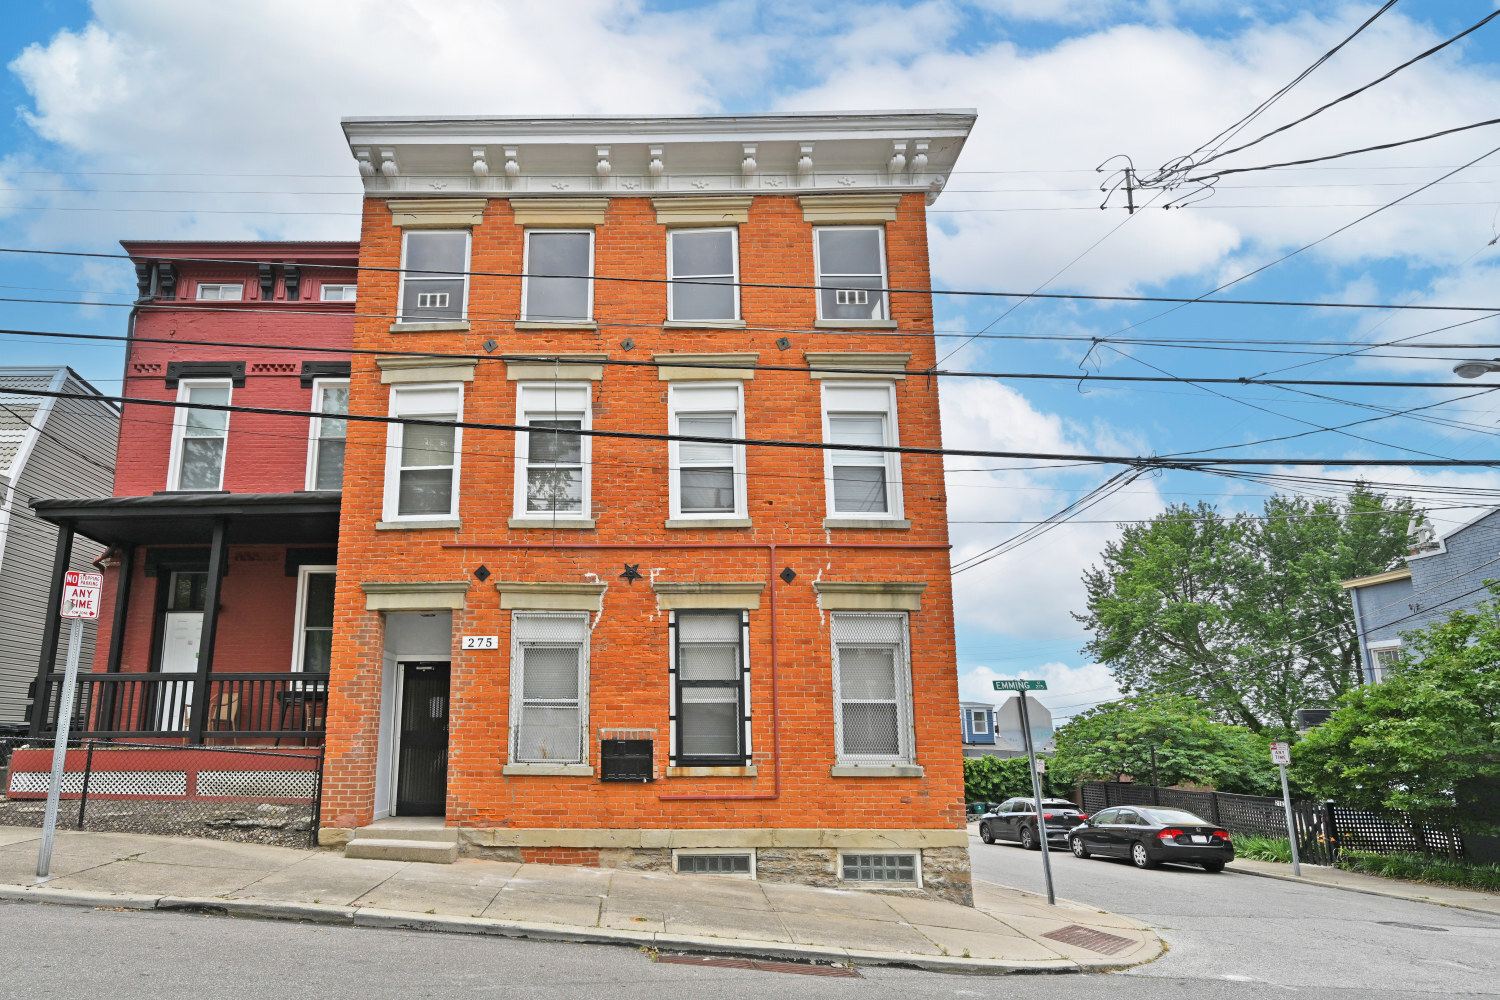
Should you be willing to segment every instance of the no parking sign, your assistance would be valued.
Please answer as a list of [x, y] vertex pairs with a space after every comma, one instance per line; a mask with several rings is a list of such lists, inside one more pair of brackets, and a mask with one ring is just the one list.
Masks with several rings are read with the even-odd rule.
[[66, 571], [64, 581], [61, 613], [62, 617], [94, 619], [98, 619], [102, 592], [103, 579], [101, 574], [76, 571]]

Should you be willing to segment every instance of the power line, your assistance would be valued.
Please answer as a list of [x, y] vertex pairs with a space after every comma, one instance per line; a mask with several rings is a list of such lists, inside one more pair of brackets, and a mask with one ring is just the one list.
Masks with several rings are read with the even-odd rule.
[[1224, 169], [1187, 179], [1186, 183], [1201, 183], [1221, 177], [1237, 174], [1261, 171], [1321, 162], [1418, 143], [1478, 128], [1500, 124], [1500, 117], [1447, 129], [1408, 139], [1379, 144], [1333, 154], [1250, 167]]

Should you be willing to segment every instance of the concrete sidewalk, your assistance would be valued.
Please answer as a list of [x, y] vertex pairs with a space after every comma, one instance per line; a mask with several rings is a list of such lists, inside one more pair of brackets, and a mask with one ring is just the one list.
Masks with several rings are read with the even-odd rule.
[[976, 907], [874, 892], [815, 888], [724, 877], [649, 873], [465, 859], [451, 865], [346, 859], [338, 853], [202, 840], [109, 833], [58, 832], [49, 881], [38, 883], [35, 874], [39, 829], [0, 826], [0, 898], [123, 908], [198, 910], [240, 916], [633, 945], [663, 950], [861, 964], [894, 964], [957, 972], [1080, 972], [1124, 967], [1156, 959], [1165, 947], [1153, 931], [1133, 920], [1070, 903], [1049, 907], [1042, 897], [980, 883], [975, 886]]
[[1293, 876], [1291, 864], [1237, 859], [1225, 870], [1230, 872], [1277, 879], [1405, 900], [1430, 903], [1491, 914], [1500, 915], [1500, 894], [1490, 893], [1432, 884], [1411, 882], [1304, 863], [1301, 877]]

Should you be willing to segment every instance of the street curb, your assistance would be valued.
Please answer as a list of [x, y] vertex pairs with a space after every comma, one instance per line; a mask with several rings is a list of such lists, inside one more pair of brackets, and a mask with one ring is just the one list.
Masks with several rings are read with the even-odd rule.
[[1369, 888], [1364, 888], [1310, 878], [1270, 872], [1264, 872], [1235, 867], [1231, 864], [1223, 870], [1229, 873], [1276, 880], [1331, 889], [1406, 901], [1440, 906], [1494, 916], [1500, 915], [1495, 910], [1479, 908], [1458, 903], [1452, 903], [1421, 896]]
[[711, 955], [729, 954], [798, 961], [873, 966], [900, 966], [947, 973], [1000, 975], [1023, 974], [1072, 974], [1114, 970], [1144, 962], [1112, 962], [1084, 963], [1065, 959], [1025, 963], [991, 959], [973, 959], [845, 949], [833, 947], [668, 934], [664, 932], [590, 928], [434, 914], [419, 914], [375, 908], [263, 900], [106, 893], [0, 884], [0, 900], [102, 908], [205, 913], [243, 918], [312, 922], [363, 927], [505, 937], [560, 942], [602, 944]]

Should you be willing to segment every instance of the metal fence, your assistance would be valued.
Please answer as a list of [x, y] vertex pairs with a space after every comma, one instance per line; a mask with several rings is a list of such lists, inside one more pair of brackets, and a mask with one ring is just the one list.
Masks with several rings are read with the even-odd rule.
[[[1457, 829], [1420, 823], [1404, 813], [1376, 813], [1351, 809], [1329, 802], [1293, 802], [1292, 811], [1301, 856], [1311, 863], [1331, 864], [1340, 848], [1385, 854], [1416, 853], [1459, 859], [1464, 856], [1463, 838]], [[1086, 782], [1079, 786], [1080, 806], [1088, 813], [1120, 805], [1159, 806], [1184, 809], [1240, 835], [1286, 837], [1286, 815], [1279, 798], [1162, 787], [1120, 782]]]
[[[323, 754], [322, 748], [293, 749], [130, 743], [86, 739], [69, 742], [60, 795], [58, 828], [183, 836], [297, 847], [316, 846], [321, 799]], [[45, 739], [0, 738], [0, 825], [41, 826], [51, 779], [53, 742]]]

